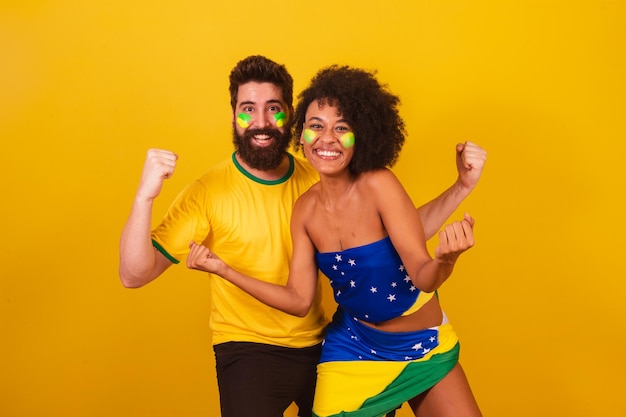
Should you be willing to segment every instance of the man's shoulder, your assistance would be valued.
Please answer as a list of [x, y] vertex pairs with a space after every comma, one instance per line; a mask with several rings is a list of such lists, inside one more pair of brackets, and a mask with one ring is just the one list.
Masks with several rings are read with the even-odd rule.
[[215, 178], [216, 175], [223, 175], [227, 172], [234, 169], [235, 166], [232, 160], [232, 156], [220, 160], [212, 165], [203, 172], [197, 179], [197, 181], [204, 182], [208, 179]]
[[294, 153], [290, 153], [293, 159], [294, 163], [294, 175], [298, 177], [306, 178], [316, 182], [319, 180], [319, 175], [310, 163], [303, 157]]

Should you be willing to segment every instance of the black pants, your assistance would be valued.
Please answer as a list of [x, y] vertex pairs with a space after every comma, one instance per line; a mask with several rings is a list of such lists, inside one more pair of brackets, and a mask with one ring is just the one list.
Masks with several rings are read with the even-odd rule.
[[287, 348], [264, 344], [247, 342], [228, 342], [214, 346], [222, 417], [283, 417], [284, 412], [293, 401], [297, 404], [300, 417], [311, 417], [316, 377], [316, 367], [320, 359], [321, 345], [308, 348]]

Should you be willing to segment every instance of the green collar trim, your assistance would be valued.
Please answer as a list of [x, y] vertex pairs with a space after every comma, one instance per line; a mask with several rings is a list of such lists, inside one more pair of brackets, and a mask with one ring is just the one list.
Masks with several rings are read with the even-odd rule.
[[243, 174], [250, 179], [258, 183], [265, 185], [275, 185], [283, 183], [287, 181], [291, 176], [293, 174], [295, 165], [293, 157], [290, 153], [286, 153], [289, 160], [289, 168], [287, 172], [283, 177], [276, 180], [264, 180], [253, 175], [247, 171], [245, 169], [236, 159], [236, 152], [233, 152], [232, 156], [232, 160], [237, 169]]

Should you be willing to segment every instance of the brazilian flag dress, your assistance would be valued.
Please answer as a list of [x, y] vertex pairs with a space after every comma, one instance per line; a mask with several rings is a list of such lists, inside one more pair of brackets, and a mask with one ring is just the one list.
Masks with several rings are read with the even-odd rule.
[[329, 278], [338, 308], [328, 328], [323, 344], [313, 409], [314, 416], [321, 417], [349, 416], [354, 417], [373, 417], [382, 416], [435, 385], [456, 365], [459, 355], [459, 342], [456, 334], [446, 318], [440, 326], [409, 332], [384, 332], [365, 325], [360, 321], [379, 322], [415, 312], [436, 294], [422, 292], [414, 286], [389, 238], [376, 242], [338, 252], [316, 254], [318, 267]]

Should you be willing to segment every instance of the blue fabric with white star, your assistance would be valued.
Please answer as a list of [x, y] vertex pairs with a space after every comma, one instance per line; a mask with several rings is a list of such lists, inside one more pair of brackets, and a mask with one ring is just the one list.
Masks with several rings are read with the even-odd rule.
[[420, 359], [439, 345], [438, 331], [437, 327], [408, 332], [384, 332], [365, 325], [357, 320], [339, 307], [327, 329], [327, 333], [322, 348], [321, 363], [335, 361], [358, 361], [362, 360], [377, 361], [411, 361]]
[[336, 301], [342, 308], [353, 316], [371, 323], [382, 322], [400, 316], [412, 306], [416, 301], [420, 292], [413, 284], [411, 278], [406, 272], [404, 266], [388, 235], [379, 241], [338, 252], [316, 253], [318, 267], [329, 279], [334, 292], [334, 297]]

